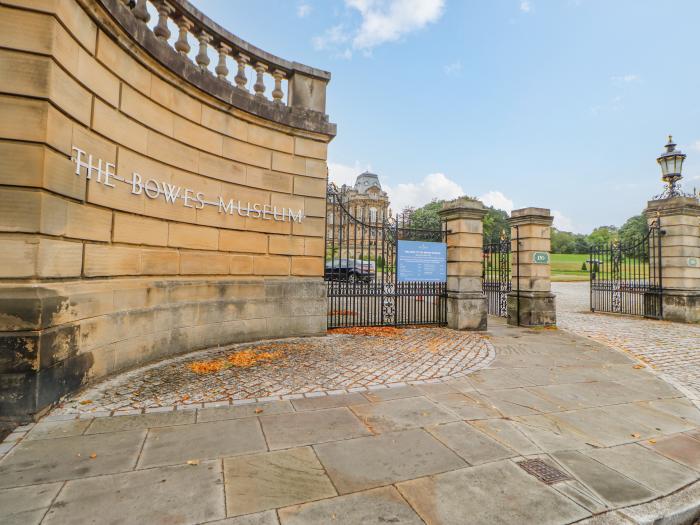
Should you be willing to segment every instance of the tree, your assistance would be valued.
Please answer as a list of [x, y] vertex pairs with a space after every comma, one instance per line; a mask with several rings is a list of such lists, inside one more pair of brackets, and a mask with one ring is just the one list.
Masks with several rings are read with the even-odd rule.
[[491, 206], [487, 208], [487, 213], [483, 221], [483, 235], [485, 244], [492, 244], [498, 242], [500, 239], [502, 234], [505, 234], [505, 238], [510, 238], [510, 227], [508, 224], [508, 213], [503, 210], [497, 209]]
[[593, 232], [588, 236], [588, 240], [591, 245], [602, 245], [609, 244], [614, 241], [618, 240], [619, 236], [619, 231], [617, 227], [612, 225], [610, 226], [601, 226], [593, 230]]
[[438, 213], [442, 208], [443, 201], [439, 201], [434, 199], [434, 200], [420, 208], [413, 210], [410, 215], [410, 227], [418, 229], [429, 230], [438, 230], [442, 229], [442, 221], [438, 214]]
[[642, 240], [646, 236], [648, 229], [646, 218], [642, 215], [635, 215], [637, 216], [630, 217], [619, 230], [619, 238], [622, 243], [628, 246], [636, 244]]

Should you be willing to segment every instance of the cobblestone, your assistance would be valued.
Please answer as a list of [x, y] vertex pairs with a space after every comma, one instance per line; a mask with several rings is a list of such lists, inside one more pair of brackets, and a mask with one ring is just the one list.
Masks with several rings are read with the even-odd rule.
[[[438, 381], [460, 377], [487, 366], [495, 356], [493, 346], [487, 339], [477, 334], [453, 331], [445, 328], [402, 329], [399, 336], [330, 335], [326, 337], [289, 339], [211, 349], [168, 360], [121, 375], [90, 388], [70, 398], [52, 412], [52, 417], [112, 411], [116, 414], [150, 412], [190, 406], [208, 406], [212, 403], [233, 403], [321, 396], [334, 393], [363, 392], [379, 387]], [[282, 352], [274, 359], [260, 361], [247, 368], [230, 367], [216, 372], [201, 374], [193, 372], [189, 365], [195, 362], [223, 359], [242, 350], [257, 352]]]
[[589, 284], [585, 283], [552, 283], [553, 291], [556, 295], [558, 326], [562, 328], [623, 351], [635, 357], [663, 375], [664, 379], [675, 385], [700, 407], [700, 326], [608, 314], [590, 313], [589, 308]]

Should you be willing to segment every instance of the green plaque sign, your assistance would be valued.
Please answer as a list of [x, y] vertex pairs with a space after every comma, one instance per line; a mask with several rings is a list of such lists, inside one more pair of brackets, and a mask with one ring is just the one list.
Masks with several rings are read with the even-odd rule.
[[545, 252], [535, 252], [533, 255], [533, 262], [536, 264], [548, 264], [549, 262], [549, 254]]
[[693, 267], [697, 267], [698, 265], [698, 260], [697, 258], [691, 257], [692, 258], [688, 258], [688, 266]]

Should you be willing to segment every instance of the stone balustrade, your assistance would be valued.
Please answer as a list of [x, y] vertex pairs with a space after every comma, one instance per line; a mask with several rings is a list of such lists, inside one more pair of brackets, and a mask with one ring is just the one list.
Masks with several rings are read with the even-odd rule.
[[312, 131], [335, 135], [335, 125], [330, 123], [325, 112], [327, 84], [331, 73], [295, 62], [288, 61], [258, 48], [234, 35], [209, 18], [186, 0], [98, 0], [102, 5], [131, 36], [163, 65], [204, 91], [239, 108], [265, 118]]

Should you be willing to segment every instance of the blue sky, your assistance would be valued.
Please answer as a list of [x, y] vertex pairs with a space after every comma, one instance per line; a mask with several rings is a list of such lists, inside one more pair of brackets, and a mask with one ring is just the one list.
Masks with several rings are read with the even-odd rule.
[[462, 194], [483, 197], [486, 202], [504, 208], [534, 206], [552, 208], [558, 227], [584, 233], [601, 224], [622, 224], [626, 218], [643, 210], [647, 200], [662, 190], [656, 159], [669, 132], [688, 156], [684, 170], [686, 190], [700, 185], [700, 81], [698, 28], [700, 2], [696, 0], [468, 0], [194, 0], [195, 5], [233, 33], [277, 55], [331, 71], [327, 111], [339, 130], [328, 152], [331, 178], [346, 183], [366, 167], [379, 174], [396, 208], [407, 204], [419, 206], [434, 197], [449, 198]]

